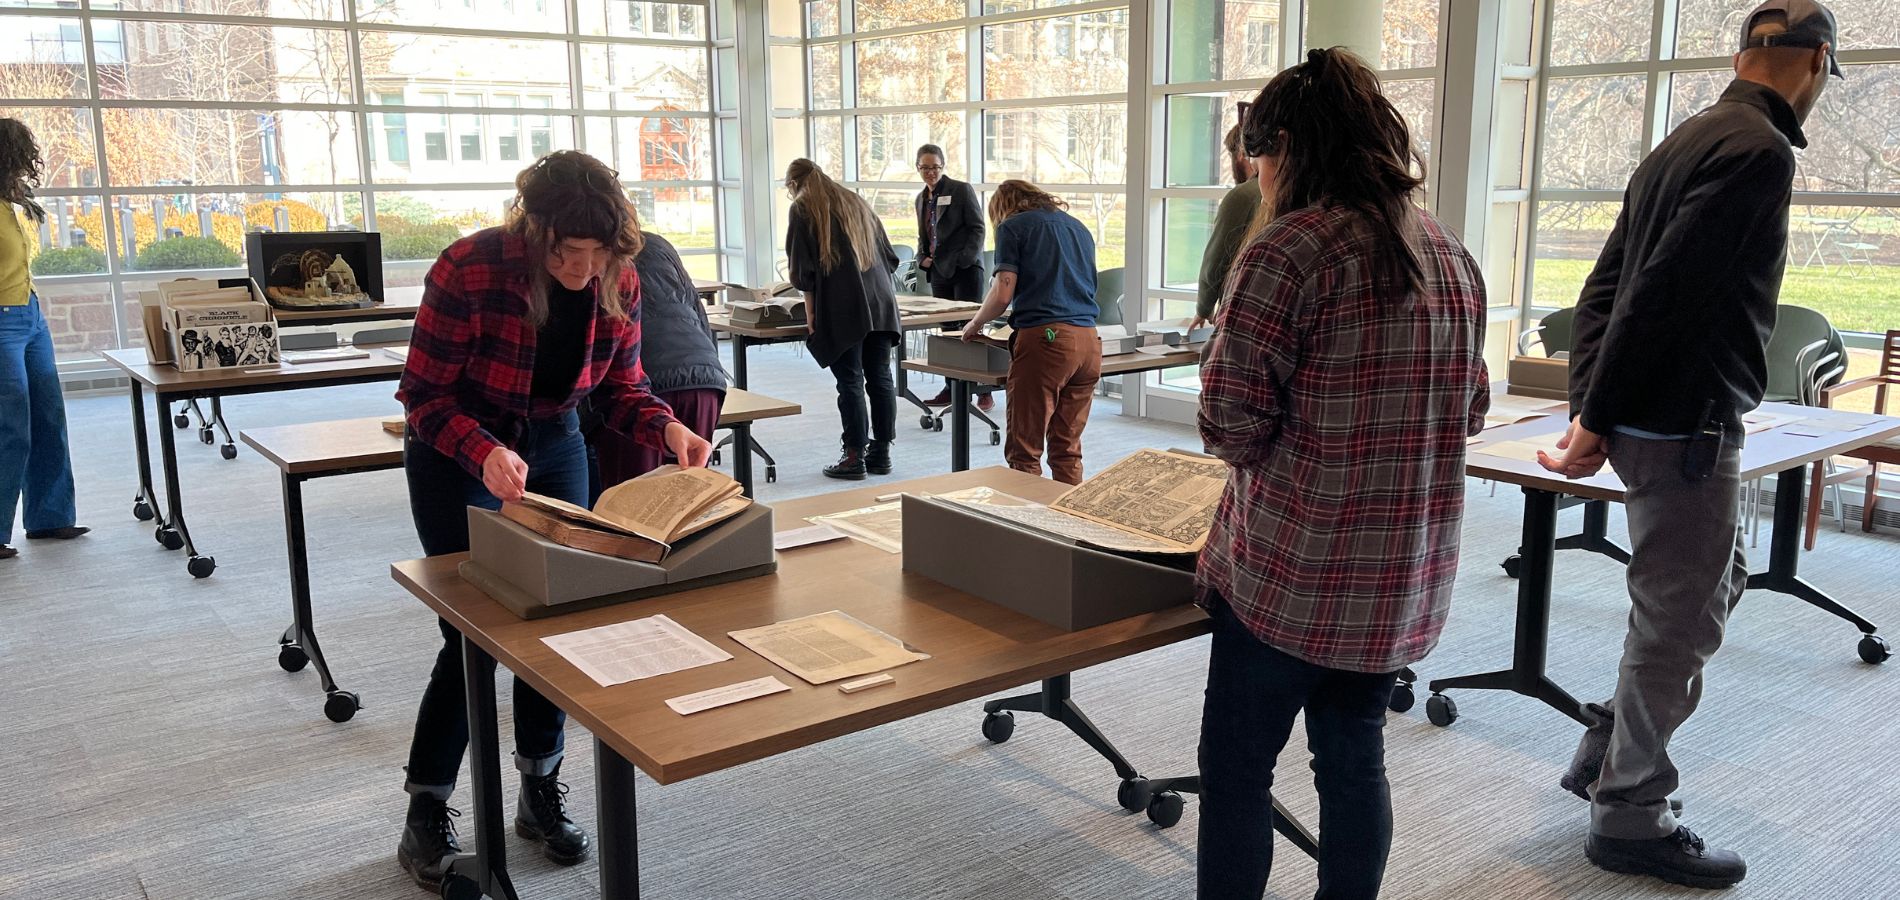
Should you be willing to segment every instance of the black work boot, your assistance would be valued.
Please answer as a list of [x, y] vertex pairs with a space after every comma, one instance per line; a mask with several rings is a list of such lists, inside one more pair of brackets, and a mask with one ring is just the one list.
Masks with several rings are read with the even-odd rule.
[[891, 441], [871, 441], [864, 457], [864, 468], [869, 474], [878, 475], [886, 475], [891, 473], [892, 467], [890, 451]]
[[450, 864], [461, 852], [452, 820], [460, 815], [459, 810], [449, 807], [445, 798], [429, 793], [413, 793], [411, 798], [398, 851], [398, 862], [402, 869], [410, 874], [417, 885], [433, 893], [439, 893], [441, 882]]
[[846, 449], [837, 463], [821, 470], [823, 475], [830, 478], [848, 480], [864, 480], [867, 471], [863, 451], [854, 449]]
[[558, 764], [554, 771], [544, 776], [523, 774], [515, 824], [516, 833], [523, 838], [543, 844], [543, 854], [549, 860], [562, 865], [575, 865], [587, 856], [589, 841], [587, 834], [568, 817], [565, 811], [565, 797], [568, 786], [558, 781]]
[[1734, 851], [1710, 850], [1699, 836], [1685, 826], [1678, 826], [1674, 833], [1665, 837], [1650, 839], [1624, 839], [1604, 837], [1593, 833], [1587, 839], [1586, 856], [1600, 868], [1617, 873], [1652, 876], [1674, 884], [1707, 889], [1727, 888], [1743, 880], [1746, 873], [1746, 863]]

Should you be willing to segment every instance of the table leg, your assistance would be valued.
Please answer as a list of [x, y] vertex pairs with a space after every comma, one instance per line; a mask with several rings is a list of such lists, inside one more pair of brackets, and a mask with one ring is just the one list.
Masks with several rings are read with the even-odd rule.
[[969, 437], [971, 402], [971, 383], [957, 378], [947, 378], [951, 396], [951, 437], [951, 472], [967, 471], [970, 467]]
[[598, 848], [602, 900], [638, 900], [640, 894], [635, 767], [606, 743], [595, 738]]
[[735, 386], [741, 389], [748, 389], [748, 369], [747, 352], [751, 342], [749, 338], [743, 335], [733, 334], [731, 338], [733, 362], [733, 375]]
[[224, 418], [221, 405], [221, 397], [215, 395], [210, 398], [212, 414], [212, 422], [208, 423], [207, 427], [215, 427], [217, 435], [222, 437], [220, 448], [221, 455], [227, 460], [236, 458], [237, 453], [236, 448], [227, 424]]
[[1519, 581], [1513, 660], [1509, 669], [1488, 673], [1433, 680], [1428, 686], [1433, 695], [1428, 701], [1428, 714], [1434, 725], [1447, 726], [1457, 718], [1456, 705], [1441, 693], [1449, 689], [1507, 690], [1542, 701], [1580, 723], [1588, 725], [1580, 703], [1545, 675], [1546, 666], [1559, 494], [1526, 488], [1522, 541], [1523, 558]]
[[1773, 513], [1773, 529], [1767, 571], [1750, 575], [1746, 584], [1748, 589], [1769, 590], [1791, 595], [1852, 624], [1862, 632], [1861, 655], [1868, 662], [1883, 662], [1890, 652], [1885, 639], [1876, 636], [1877, 626], [1799, 575], [1801, 548], [1801, 505], [1804, 498], [1807, 466], [1797, 466], [1781, 471], [1776, 478], [1776, 498]]
[[896, 367], [895, 376], [898, 397], [912, 404], [928, 415], [934, 415], [934, 410], [912, 391], [909, 384], [908, 369], [903, 365], [907, 359], [908, 339], [912, 332], [902, 330], [896, 349], [896, 357], [894, 363]]
[[753, 457], [754, 446], [752, 440], [750, 423], [740, 423], [730, 426], [733, 450], [733, 463], [732, 468], [735, 480], [742, 485], [744, 496], [751, 497], [755, 496], [754, 488]]
[[[160, 427], [158, 431], [168, 513], [166, 527], [159, 530], [158, 539], [168, 549], [184, 548], [188, 555], [188, 572], [196, 578], [208, 577], [215, 569], [214, 557], [198, 555], [182, 512], [182, 497], [173, 429]], [[171, 403], [155, 392], [154, 399], [161, 422], [169, 417]]]
[[[139, 521], [156, 520], [158, 529], [162, 533], [166, 527], [166, 520], [160, 512], [152, 482], [150, 453], [143, 401], [143, 390], [139, 381], [131, 378], [130, 393], [132, 412], [132, 422], [138, 482], [138, 491], [135, 497], [133, 514]], [[168, 424], [161, 420], [161, 428]]]
[[1584, 502], [1584, 525], [1581, 533], [1560, 538], [1555, 542], [1555, 550], [1577, 549], [1598, 553], [1626, 565], [1630, 562], [1630, 552], [1607, 537], [1610, 503], [1602, 500], [1589, 500]]
[[449, 877], [459, 884], [444, 884], [443, 896], [472, 896], [465, 890], [450, 891], [472, 885], [480, 895], [501, 900], [518, 900], [507, 870], [505, 835], [506, 810], [502, 800], [502, 778], [495, 679], [497, 663], [486, 651], [464, 635], [462, 649], [469, 731], [469, 763], [473, 796], [475, 852], [456, 861]]
[[283, 477], [283, 489], [287, 552], [293, 616], [293, 623], [280, 643], [279, 665], [288, 671], [300, 670], [305, 660], [315, 663], [326, 698], [325, 715], [335, 722], [348, 721], [361, 707], [356, 694], [339, 690], [331, 674], [315, 633], [309, 581], [307, 545], [304, 523], [301, 489], [304, 476], [285, 473]]

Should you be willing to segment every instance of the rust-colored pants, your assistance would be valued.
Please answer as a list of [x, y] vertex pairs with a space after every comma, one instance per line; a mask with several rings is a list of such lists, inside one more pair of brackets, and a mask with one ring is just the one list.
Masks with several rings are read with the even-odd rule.
[[1014, 334], [1011, 341], [1012, 360], [1006, 385], [1007, 411], [1007, 434], [1004, 457], [1011, 468], [1040, 476], [1045, 444], [1052, 479], [1069, 484], [1080, 484], [1083, 472], [1081, 438], [1090, 410], [1093, 392], [1100, 379], [1101, 352], [1098, 334], [1093, 328], [1064, 324], [1031, 327]]

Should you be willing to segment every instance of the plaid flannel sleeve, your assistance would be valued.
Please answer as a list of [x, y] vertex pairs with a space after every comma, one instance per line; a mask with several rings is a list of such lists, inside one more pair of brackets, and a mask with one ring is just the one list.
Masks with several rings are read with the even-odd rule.
[[467, 471], [479, 478], [487, 455], [500, 444], [483, 426], [460, 409], [455, 388], [466, 375], [467, 364], [473, 351], [475, 328], [468, 302], [461, 291], [459, 274], [455, 264], [445, 257], [438, 260], [427, 275], [423, 299], [412, 332], [410, 348], [397, 397], [405, 406], [408, 429], [416, 438], [457, 461]]
[[1209, 452], [1233, 465], [1247, 465], [1266, 457], [1278, 432], [1283, 411], [1281, 392], [1299, 357], [1301, 337], [1298, 319], [1304, 308], [1305, 277], [1279, 251], [1259, 242], [1243, 253], [1229, 282], [1229, 293], [1218, 309], [1217, 330], [1200, 369], [1201, 393], [1198, 421], [1202, 438]]
[[[602, 381], [595, 391], [596, 399], [606, 399], [606, 426], [650, 448], [665, 450], [664, 434], [668, 425], [676, 421], [670, 407], [653, 392], [640, 360], [641, 329], [639, 303], [639, 285], [636, 278], [629, 289], [623, 281], [623, 289], [629, 298], [627, 321], [616, 326], [619, 335], [612, 348], [612, 359]], [[626, 274], [631, 277], [631, 267]]]

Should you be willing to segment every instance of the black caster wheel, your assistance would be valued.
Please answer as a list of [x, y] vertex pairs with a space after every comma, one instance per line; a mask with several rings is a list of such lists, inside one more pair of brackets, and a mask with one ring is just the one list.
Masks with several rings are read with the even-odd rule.
[[139, 521], [150, 521], [155, 518], [155, 512], [151, 504], [142, 500], [136, 500], [132, 512], [135, 518]]
[[777, 479], [776, 466], [768, 466], [766, 470], [766, 481], [769, 483], [776, 483]]
[[213, 429], [209, 425], [199, 429], [198, 433], [198, 437], [201, 443], [208, 445], [215, 443], [215, 434]]
[[940, 418], [933, 421], [933, 425], [931, 430], [939, 433], [944, 430], [944, 423]]
[[936, 424], [936, 417], [930, 414], [924, 414], [919, 417], [919, 422], [921, 429], [926, 431], [941, 430]]
[[1878, 635], [1866, 634], [1861, 639], [1858, 645], [1858, 652], [1862, 660], [1870, 664], [1881, 664], [1892, 656], [1891, 644], [1884, 638]]
[[1152, 797], [1147, 788], [1147, 780], [1135, 778], [1123, 780], [1118, 788], [1117, 801], [1122, 808], [1130, 812], [1141, 812], [1148, 808]]
[[1179, 822], [1183, 814], [1184, 804], [1182, 796], [1174, 791], [1165, 791], [1155, 795], [1147, 807], [1147, 817], [1159, 828], [1170, 828]]
[[349, 721], [361, 707], [358, 696], [353, 693], [339, 690], [328, 695], [324, 705], [325, 716], [332, 722], [341, 723]]
[[1522, 568], [1522, 556], [1514, 554], [1505, 559], [1502, 563], [1501, 567], [1509, 578], [1516, 579], [1520, 577]]
[[717, 466], [721, 464], [722, 460], [722, 455], [720, 451], [714, 450], [709, 457], [709, 466]]
[[1455, 703], [1450, 697], [1440, 694], [1434, 694], [1428, 698], [1426, 707], [1428, 720], [1434, 725], [1440, 727], [1448, 727], [1457, 720], [1459, 714]]
[[195, 578], [205, 578], [211, 575], [215, 570], [216, 566], [214, 557], [208, 556], [193, 556], [188, 561], [188, 572]]
[[1401, 682], [1394, 685], [1388, 704], [1388, 709], [1395, 713], [1404, 713], [1409, 711], [1416, 703], [1415, 692], [1411, 684]]
[[1000, 433], [992, 431], [989, 436], [991, 446], [1000, 445], [1001, 441], [1001, 437]]
[[286, 672], [295, 673], [305, 668], [309, 661], [307, 654], [301, 647], [291, 644], [285, 644], [280, 647], [278, 658], [278, 665]]
[[174, 415], [172, 420], [175, 427], [179, 429], [184, 429], [190, 427], [190, 417], [185, 413], [181, 412]]
[[1000, 744], [1008, 741], [1013, 733], [1015, 723], [1012, 712], [1005, 711], [986, 714], [982, 724], [982, 736], [993, 743]]
[[223, 459], [228, 460], [233, 460], [237, 457], [238, 453], [237, 449], [234, 444], [226, 443], [220, 446], [220, 453]]
[[168, 527], [155, 530], [155, 539], [167, 550], [176, 551], [184, 546], [183, 537], [174, 529]]

